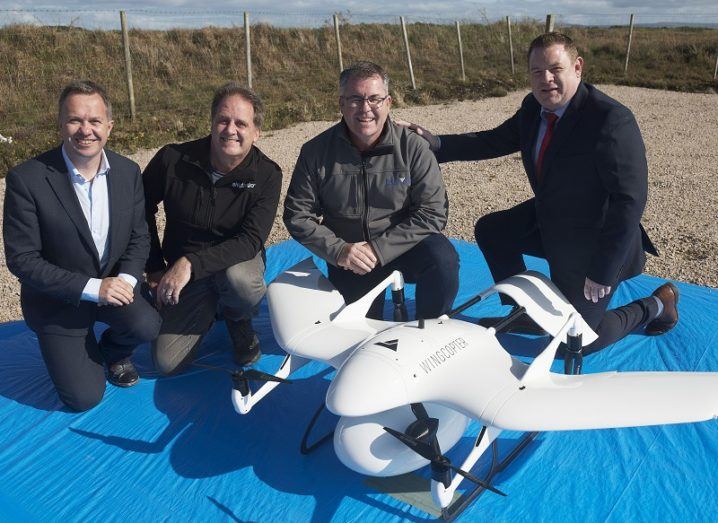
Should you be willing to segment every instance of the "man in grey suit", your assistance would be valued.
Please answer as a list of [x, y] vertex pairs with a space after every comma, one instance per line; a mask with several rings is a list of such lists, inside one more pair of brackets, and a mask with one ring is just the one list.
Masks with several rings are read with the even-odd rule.
[[[8, 269], [20, 279], [22, 311], [27, 324], [37, 335], [43, 359], [61, 400], [73, 410], [82, 411], [92, 408], [103, 398], [106, 379], [121, 388], [137, 384], [138, 375], [129, 358], [137, 344], [156, 338], [160, 324], [159, 314], [138, 292], [149, 247], [149, 239], [144, 214], [143, 190], [139, 167], [129, 159], [104, 149], [113, 125], [110, 103], [103, 88], [89, 80], [69, 84], [62, 91], [59, 101], [60, 147], [46, 152], [11, 169], [6, 178], [3, 231]], [[110, 326], [97, 342], [92, 328], [97, 320]]]

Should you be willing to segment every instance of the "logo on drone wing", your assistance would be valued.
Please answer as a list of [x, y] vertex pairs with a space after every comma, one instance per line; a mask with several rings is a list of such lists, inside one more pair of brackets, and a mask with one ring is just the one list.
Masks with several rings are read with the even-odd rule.
[[385, 342], [379, 342], [375, 344], [386, 348], [387, 348], [396, 352], [398, 349], [398, 339], [393, 339], [395, 340], [389, 340]]

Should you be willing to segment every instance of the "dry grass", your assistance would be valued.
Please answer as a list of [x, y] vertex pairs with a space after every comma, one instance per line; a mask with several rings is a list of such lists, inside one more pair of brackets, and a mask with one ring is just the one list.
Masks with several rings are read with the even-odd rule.
[[[243, 27], [160, 31], [130, 30], [138, 120], [130, 123], [120, 32], [61, 27], [8, 26], [0, 29], [0, 133], [15, 138], [12, 145], [0, 144], [0, 171], [57, 143], [55, 100], [61, 86], [73, 78], [91, 78], [106, 85], [114, 102], [116, 126], [113, 135], [113, 147], [125, 152], [198, 136], [207, 132], [209, 99], [214, 88], [228, 80], [247, 81]], [[417, 23], [408, 26], [418, 90], [411, 89], [399, 26], [382, 24], [343, 25], [341, 29], [345, 65], [362, 58], [383, 64], [393, 79], [392, 94], [398, 106], [403, 106], [503, 95], [527, 84], [525, 51], [531, 39], [541, 31], [541, 24], [527, 21], [512, 26], [516, 61], [516, 76], [511, 76], [506, 32], [503, 24], [469, 24], [462, 26], [467, 82], [461, 82], [457, 40], [454, 26]], [[715, 91], [718, 83], [711, 78], [718, 48], [718, 29], [636, 29], [629, 75], [622, 74], [627, 31], [625, 27], [609, 28], [565, 28], [583, 47], [581, 51], [587, 62], [587, 81], [700, 92]], [[268, 103], [267, 129], [278, 129], [297, 122], [335, 117], [336, 78], [338, 71], [333, 26], [310, 29], [278, 28], [260, 24], [252, 27], [254, 87]]]

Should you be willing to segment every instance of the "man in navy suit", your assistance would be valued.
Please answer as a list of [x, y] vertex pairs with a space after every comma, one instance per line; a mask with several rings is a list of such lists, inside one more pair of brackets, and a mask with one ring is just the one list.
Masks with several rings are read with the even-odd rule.
[[[20, 280], [22, 311], [27, 324], [37, 335], [42, 355], [60, 398], [71, 409], [82, 411], [92, 408], [103, 398], [106, 379], [119, 387], [130, 387], [138, 381], [138, 375], [129, 357], [138, 344], [156, 338], [160, 325], [159, 313], [138, 292], [149, 249], [149, 239], [144, 214], [143, 185], [137, 164], [104, 148], [113, 125], [110, 103], [104, 90], [92, 81], [81, 81], [66, 85], [59, 98], [59, 120], [62, 145], [12, 168], [7, 175], [3, 227], [7, 267]], [[98, 342], [92, 329], [96, 321], [109, 325]]]
[[488, 214], [477, 221], [474, 234], [496, 282], [527, 269], [521, 255], [526, 254], [547, 258], [552, 280], [600, 337], [583, 352], [593, 352], [622, 338], [637, 327], [644, 326], [647, 335], [663, 334], [678, 322], [678, 289], [671, 283], [664, 284], [650, 296], [610, 311], [606, 310], [610, 299], [620, 282], [641, 273], [645, 264], [645, 251], [657, 254], [640, 223], [647, 197], [647, 166], [644, 144], [636, 121], [630, 110], [581, 79], [583, 62], [571, 38], [559, 33], [546, 33], [536, 38], [530, 45], [528, 56], [532, 93], [525, 98], [515, 115], [494, 129], [461, 135], [435, 136], [422, 127], [404, 123], [426, 138], [440, 162], [494, 158], [519, 151], [535, 197], [510, 209]]

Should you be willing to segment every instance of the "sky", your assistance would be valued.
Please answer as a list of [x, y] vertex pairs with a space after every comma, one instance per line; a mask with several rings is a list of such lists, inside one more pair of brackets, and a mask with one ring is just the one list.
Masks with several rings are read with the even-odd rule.
[[166, 29], [174, 27], [230, 26], [243, 24], [243, 11], [249, 12], [251, 23], [264, 22], [279, 26], [316, 26], [328, 23], [335, 11], [350, 23], [395, 22], [401, 14], [408, 23], [419, 21], [451, 23], [455, 20], [479, 22], [497, 20], [508, 15], [513, 19], [531, 18], [543, 20], [548, 12], [556, 14], [556, 24], [627, 25], [630, 12], [636, 14], [636, 23], [674, 23], [718, 25], [718, 0], [555, 0], [426, 0], [422, 2], [411, 2], [392, 0], [263, 0], [225, 0], [210, 2], [199, 2], [195, 0], [67, 0], [0, 0], [0, 25], [11, 23], [25, 23], [45, 25], [72, 25], [90, 28], [116, 29], [119, 25], [119, 10], [125, 10], [131, 27], [153, 29]]

